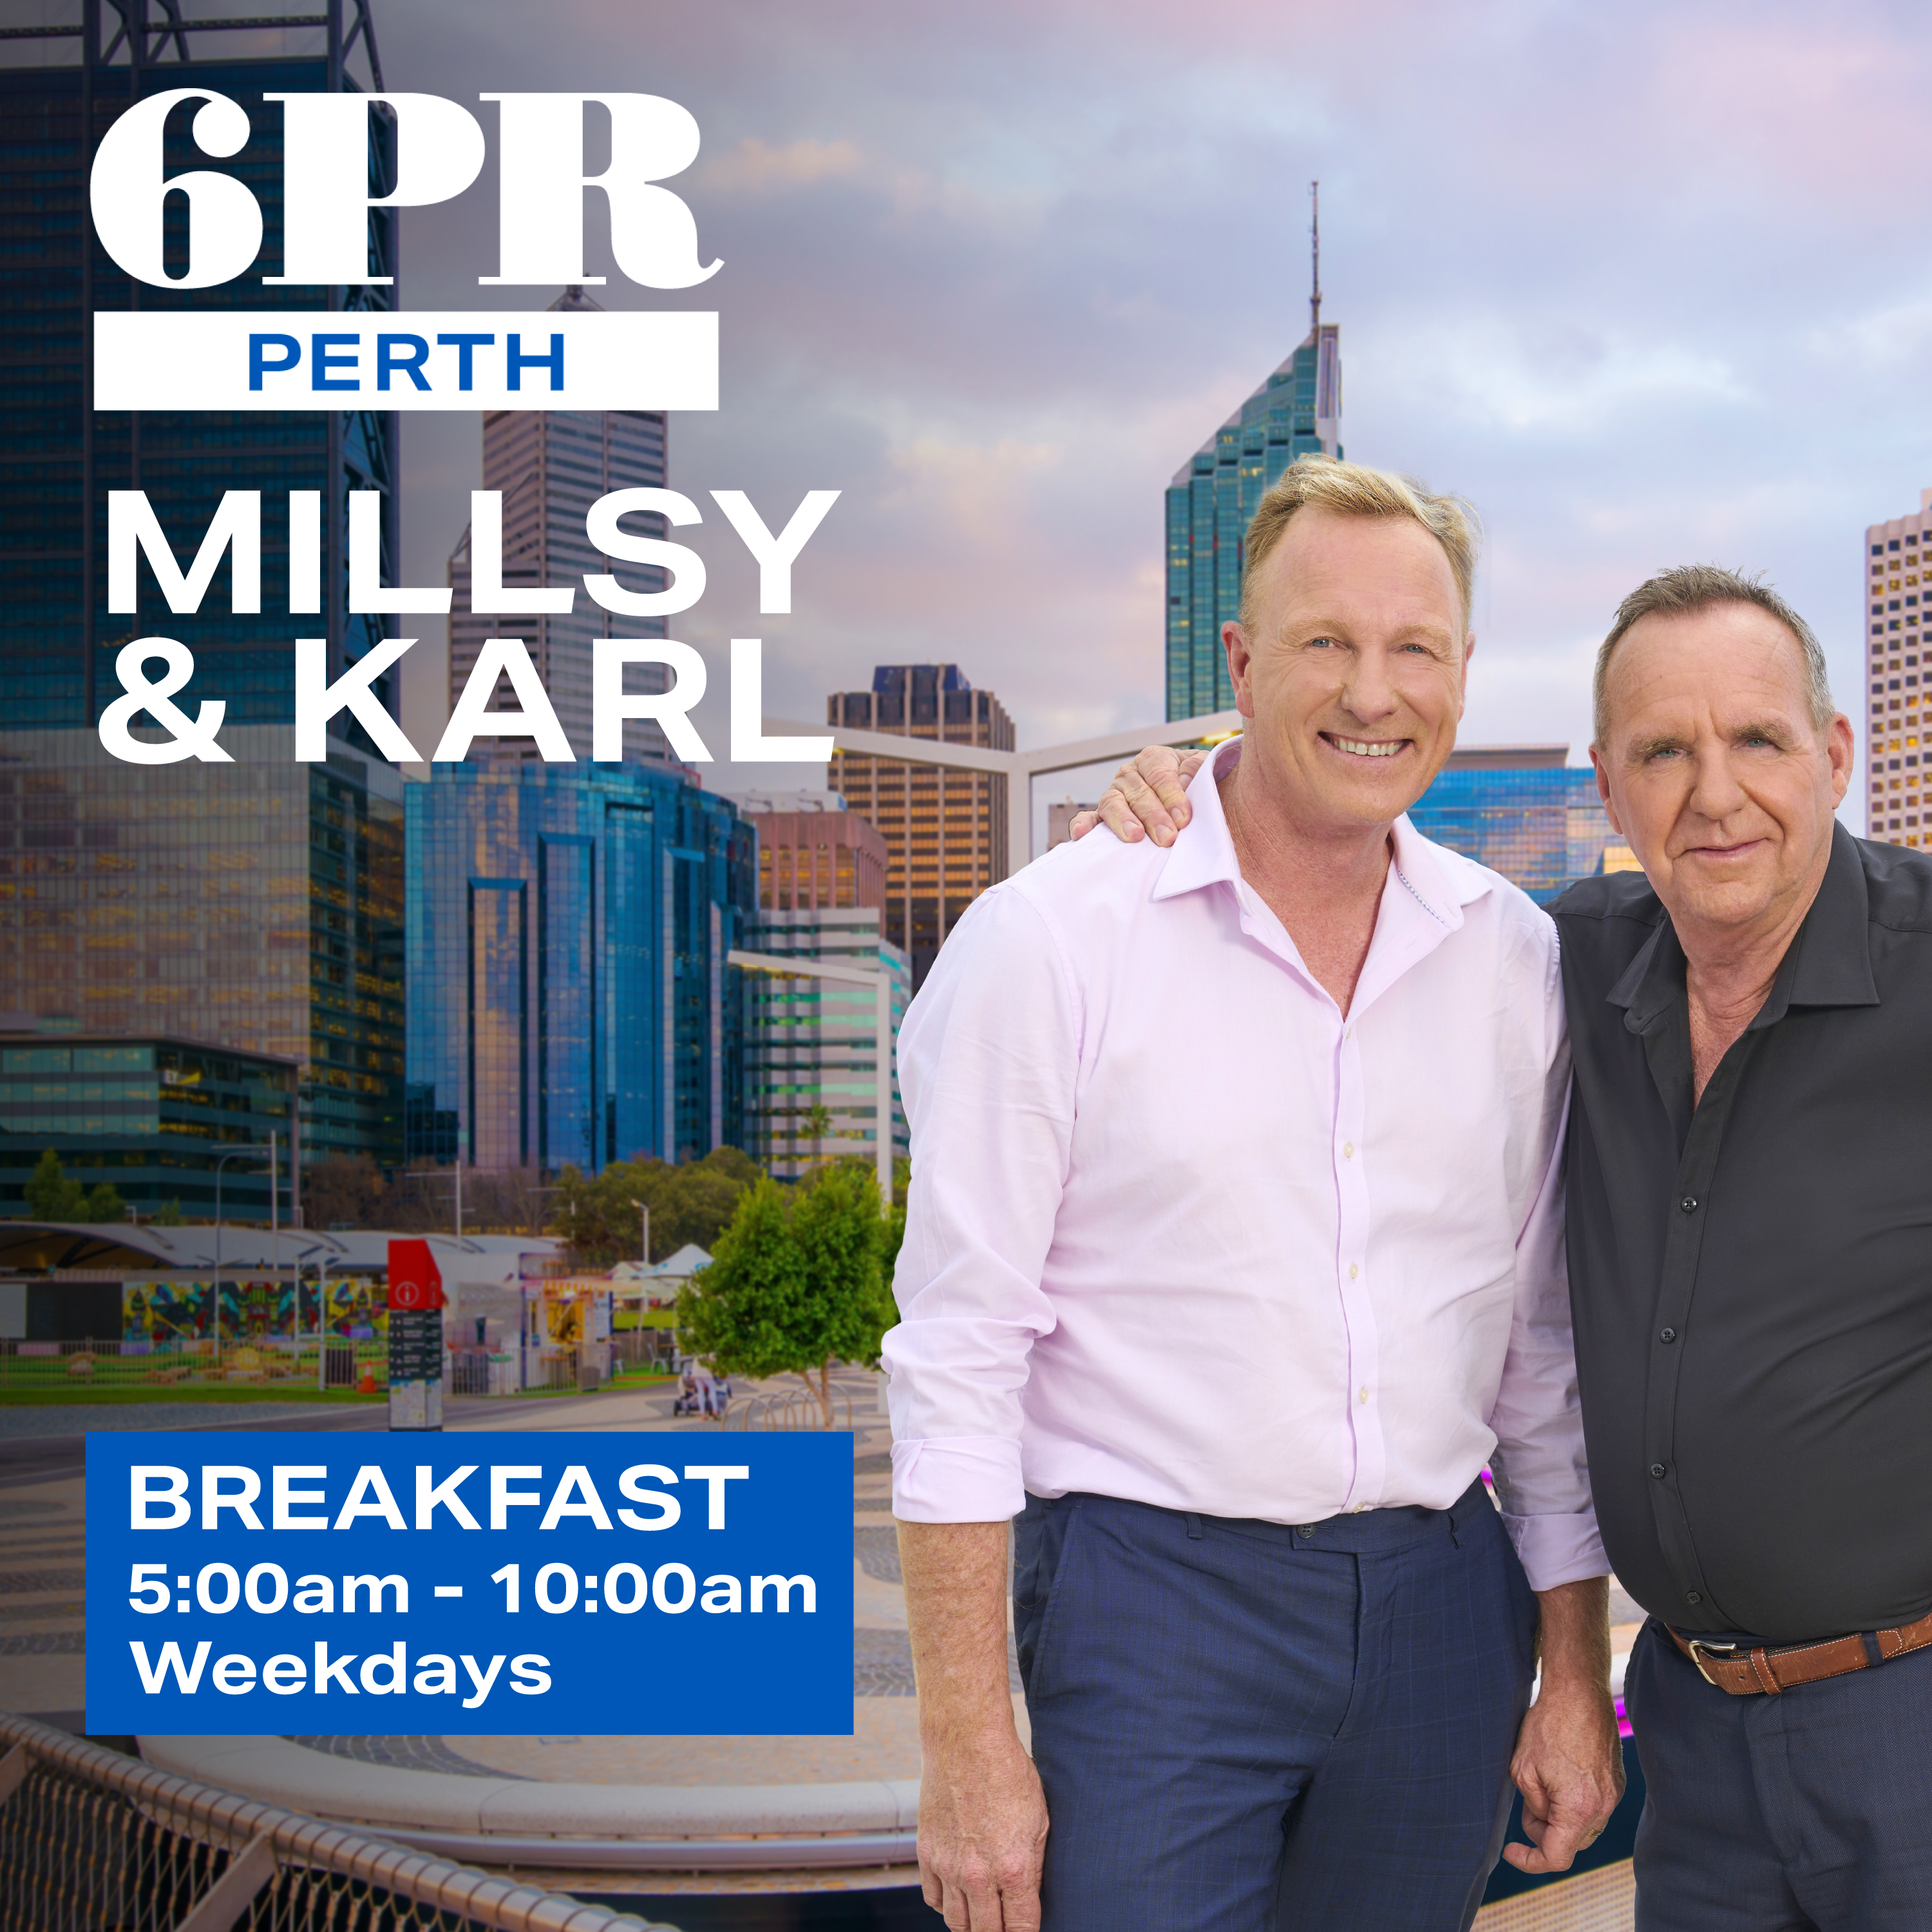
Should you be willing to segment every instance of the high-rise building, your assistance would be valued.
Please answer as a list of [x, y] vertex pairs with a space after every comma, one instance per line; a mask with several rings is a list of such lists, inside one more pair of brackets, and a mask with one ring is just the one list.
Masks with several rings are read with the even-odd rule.
[[744, 1145], [742, 976], [726, 964], [755, 909], [754, 840], [732, 806], [676, 775], [646, 766], [490, 760], [434, 767], [430, 781], [406, 788], [409, 1118], [428, 1140], [409, 1150], [417, 1160], [452, 1145], [464, 1165], [496, 1170], [574, 1165], [593, 1172], [617, 1158], [692, 1159], [722, 1144]]
[[[831, 760], [827, 784], [884, 836], [888, 854], [884, 911], [885, 938], [910, 956], [916, 989], [952, 927], [977, 894], [1007, 875], [1006, 777], [842, 752]], [[827, 700], [828, 723], [1010, 752], [1016, 746], [1012, 723], [994, 695], [974, 689], [954, 664], [902, 664], [877, 667], [870, 691], [834, 693]]]
[[1341, 458], [1342, 376], [1337, 326], [1322, 321], [1317, 224], [1310, 334], [1175, 474], [1166, 494], [1166, 715], [1169, 720], [1208, 715], [1233, 708], [1234, 696], [1221, 640], [1221, 624], [1238, 616], [1246, 528], [1264, 493], [1296, 458], [1316, 454]]
[[1922, 675], [1932, 681], [1932, 568], [1921, 568], [1922, 554], [1932, 566], [1932, 490], [1925, 490], [1918, 512], [1867, 528], [1867, 737], [1868, 834], [1874, 838], [1922, 850], [1932, 846], [1932, 787], [1921, 760], [1932, 760], [1924, 737], [1932, 726], [1932, 706], [1922, 706]]
[[[879, 1067], [876, 991], [860, 982], [752, 970], [744, 974], [746, 1150], [776, 1178], [795, 1180], [818, 1160], [855, 1154], [876, 1157]], [[821, 907], [760, 912], [745, 943], [747, 949], [767, 955], [790, 956], [884, 972], [889, 981], [891, 1024], [894, 1040], [912, 992], [910, 963], [903, 950], [880, 938], [878, 908]], [[895, 1154], [908, 1154], [910, 1140], [895, 1075], [888, 1066]]]
[[298, 1064], [303, 1156], [364, 1153], [387, 1166], [400, 1156], [403, 1060], [403, 784], [394, 770], [332, 740], [326, 763], [296, 763], [289, 728], [254, 725], [223, 731], [235, 763], [138, 766], [112, 758], [91, 729], [0, 731], [0, 1010], [76, 1026], [92, 1036], [172, 1036], [238, 1053], [281, 1057]]
[[292, 1060], [222, 1050], [161, 1035], [103, 1036], [27, 1023], [27, 1016], [0, 1014], [0, 1217], [30, 1216], [27, 1185], [45, 1150], [55, 1151], [66, 1180], [87, 1189], [110, 1184], [126, 1207], [150, 1216], [176, 1209], [189, 1219], [270, 1222], [272, 1184], [284, 1218], [293, 1194], [289, 1165], [292, 1105], [298, 1070]]
[[884, 905], [889, 854], [884, 836], [835, 793], [806, 791], [746, 794], [736, 799], [740, 811], [758, 834], [759, 907], [760, 914], [816, 911], [821, 909], [880, 908]]
[[[0, 216], [9, 238], [0, 355], [15, 372], [0, 437], [0, 718], [9, 728], [88, 727], [119, 690], [114, 656], [129, 638], [159, 631], [194, 650], [196, 678], [184, 701], [224, 700], [228, 726], [292, 719], [292, 639], [326, 629], [333, 676], [381, 638], [382, 619], [350, 616], [346, 610], [347, 493], [383, 491], [382, 580], [396, 580], [395, 416], [370, 412], [96, 412], [92, 407], [92, 316], [100, 310], [388, 308], [394, 288], [379, 284], [343, 289], [271, 284], [281, 230], [281, 110], [269, 94], [358, 89], [345, 64], [358, 44], [376, 91], [382, 86], [365, 0], [324, 0], [323, 51], [302, 57], [201, 58], [210, 47], [233, 49], [242, 22], [171, 2], [164, 10], [82, 7], [81, 26], [9, 27], [0, 74], [0, 114], [8, 134], [0, 159]], [[267, 256], [253, 272], [218, 287], [182, 291], [134, 283], [95, 242], [88, 213], [88, 173], [98, 139], [134, 99], [184, 86], [218, 91], [245, 109], [253, 132], [232, 160], [214, 162], [192, 143], [188, 113], [172, 117], [162, 158], [168, 175], [214, 167], [243, 181], [262, 206]], [[137, 566], [136, 614], [107, 610], [107, 492], [144, 490], [178, 557], [193, 557], [225, 490], [261, 490], [263, 613], [227, 615], [224, 570], [197, 615], [168, 611], [144, 561]], [[288, 492], [322, 491], [325, 614], [285, 616]], [[396, 274], [397, 211], [380, 207], [369, 215], [372, 273]], [[376, 171], [394, 166], [394, 122], [384, 110], [371, 116]], [[167, 196], [170, 249], [184, 250], [186, 197]], [[19, 64], [65, 56], [78, 44], [76, 64]]]
[[[628, 588], [661, 592], [667, 574], [653, 567], [615, 566], [591, 545], [586, 515], [598, 498], [622, 489], [665, 486], [668, 422], [664, 411], [553, 411], [487, 412], [483, 417], [483, 489], [502, 493], [502, 580], [506, 588], [572, 590], [575, 596], [568, 613], [491, 615], [470, 610], [472, 532], [466, 529], [448, 562], [452, 606], [448, 622], [451, 703], [464, 688], [486, 638], [514, 635], [524, 642], [572, 747], [582, 759], [591, 753], [592, 643], [598, 638], [662, 638], [668, 634], [664, 618], [615, 614], [592, 600], [583, 585], [585, 575], [619, 573]], [[659, 725], [633, 719], [625, 723], [625, 758], [670, 766], [676, 763]], [[478, 738], [471, 757], [532, 758], [538, 755], [532, 740]], [[640, 694], [669, 688], [664, 666], [629, 667], [627, 688]], [[666, 520], [656, 513], [632, 514], [629, 525], [638, 534], [664, 538]], [[595, 309], [599, 305], [572, 288], [552, 308]], [[500, 690], [498, 706], [516, 708]]]
[[1460, 748], [1408, 814], [1412, 824], [1426, 836], [1503, 874], [1540, 904], [1547, 904], [1576, 879], [1635, 865], [1627, 847], [1611, 827], [1600, 800], [1594, 770], [1567, 766], [1567, 745]]

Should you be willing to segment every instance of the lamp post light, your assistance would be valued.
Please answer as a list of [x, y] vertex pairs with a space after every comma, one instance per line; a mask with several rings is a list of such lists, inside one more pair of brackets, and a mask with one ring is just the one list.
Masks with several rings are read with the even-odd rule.
[[[221, 1359], [220, 1288], [221, 1285], [223, 1221], [222, 1201], [223, 1170], [227, 1162], [236, 1158], [263, 1159], [263, 1151], [256, 1148], [235, 1148], [218, 1156], [215, 1162], [215, 1252], [212, 1295], [212, 1326], [214, 1345], [214, 1364], [218, 1372]], [[273, 1160], [272, 1149], [267, 1157]]]

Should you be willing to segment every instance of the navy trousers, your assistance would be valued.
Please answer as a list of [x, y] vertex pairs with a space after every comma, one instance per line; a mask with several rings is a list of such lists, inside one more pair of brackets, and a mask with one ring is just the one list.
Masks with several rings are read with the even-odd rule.
[[1932, 1919], [1932, 1649], [1913, 1652], [1872, 1669], [1768, 1696], [1734, 1697], [1708, 1684], [1653, 1621], [1640, 1634], [1626, 1671], [1625, 1698], [1647, 1784], [1646, 1805], [1635, 1840], [1638, 1932], [1924, 1932]]
[[1029, 1502], [1016, 1524], [1015, 1614], [1019, 1660], [1050, 1822], [1042, 1888], [1045, 1932], [1459, 1932], [1469, 1924], [1499, 1852], [1509, 1811], [1508, 1763], [1531, 1684], [1537, 1605], [1494, 1508], [1477, 1484], [1450, 1510], [1398, 1509], [1349, 1514], [1299, 1527], [1187, 1514], [1091, 1494]]

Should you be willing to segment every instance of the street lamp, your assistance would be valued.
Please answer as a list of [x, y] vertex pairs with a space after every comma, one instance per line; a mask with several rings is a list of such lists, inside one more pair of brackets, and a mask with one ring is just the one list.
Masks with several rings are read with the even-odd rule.
[[642, 1226], [642, 1264], [647, 1268], [650, 1264], [650, 1208], [647, 1202], [632, 1199], [629, 1204], [640, 1210]]
[[236, 1158], [263, 1159], [263, 1150], [253, 1148], [234, 1148], [218, 1156], [214, 1164], [216, 1219], [215, 1226], [215, 1249], [212, 1316], [214, 1366], [218, 1372], [221, 1358], [220, 1289], [221, 1279], [223, 1221], [221, 1192], [224, 1168], [227, 1162]]

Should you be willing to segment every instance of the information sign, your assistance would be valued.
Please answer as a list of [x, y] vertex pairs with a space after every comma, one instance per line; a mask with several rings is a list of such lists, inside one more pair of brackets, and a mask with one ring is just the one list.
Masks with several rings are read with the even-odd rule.
[[106, 1733], [851, 1733], [853, 1706], [851, 1439], [850, 1436], [544, 1432], [417, 1439], [320, 1432], [98, 1432], [87, 1441], [87, 1728]]

